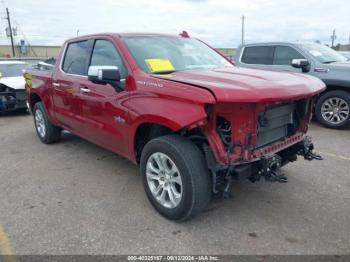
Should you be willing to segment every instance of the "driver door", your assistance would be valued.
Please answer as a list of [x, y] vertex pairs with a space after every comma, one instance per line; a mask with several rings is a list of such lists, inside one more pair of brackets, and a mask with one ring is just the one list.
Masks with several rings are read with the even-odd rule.
[[83, 131], [86, 138], [93, 141], [98, 144], [115, 152], [123, 154], [124, 142], [123, 136], [126, 132], [125, 125], [128, 118], [128, 109], [124, 107], [122, 102], [127, 93], [125, 90], [125, 79], [127, 76], [127, 71], [123, 61], [118, 51], [113, 42], [107, 39], [96, 39], [94, 42], [91, 58], [89, 66], [117, 66], [120, 72], [121, 77], [121, 81], [117, 83], [118, 87], [111, 84], [100, 84], [91, 82], [86, 78], [82, 83], [83, 87], [83, 91], [80, 97], [80, 104], [84, 126]]

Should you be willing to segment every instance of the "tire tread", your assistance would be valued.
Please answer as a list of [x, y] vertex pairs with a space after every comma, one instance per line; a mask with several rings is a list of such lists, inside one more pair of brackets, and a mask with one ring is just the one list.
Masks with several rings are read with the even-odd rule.
[[[33, 112], [33, 116], [35, 117], [35, 111], [37, 110], [41, 110], [45, 119], [46, 129], [46, 134], [44, 138], [40, 137], [40, 136], [38, 133], [39, 138], [43, 143], [48, 144], [54, 143], [59, 141], [61, 137], [61, 128], [56, 126], [51, 123], [49, 119], [45, 108], [42, 102], [38, 102], [34, 105]], [[34, 120], [35, 123], [35, 118]]]
[[[204, 157], [198, 148], [189, 140], [178, 135], [174, 135], [172, 134], [159, 137], [152, 140], [146, 145], [141, 157], [141, 174], [142, 172], [142, 165], [146, 164], [149, 149], [156, 145], [163, 145], [172, 150], [178, 156], [182, 159], [185, 166], [185, 169], [189, 171], [192, 189], [192, 202], [189, 209], [180, 217], [174, 218], [164, 215], [167, 217], [178, 222], [188, 220], [196, 215], [206, 208], [209, 203], [211, 194], [210, 193], [210, 183], [208, 169], [207, 169]], [[144, 186], [148, 186], [146, 184], [144, 180]], [[152, 204], [154, 205], [153, 201], [150, 199]], [[155, 208], [159, 211], [159, 209]]]

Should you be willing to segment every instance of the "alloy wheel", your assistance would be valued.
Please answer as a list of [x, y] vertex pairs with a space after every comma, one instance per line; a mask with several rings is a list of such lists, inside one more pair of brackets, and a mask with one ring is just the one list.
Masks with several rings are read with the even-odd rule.
[[153, 153], [148, 159], [146, 166], [146, 176], [148, 185], [151, 192], [153, 196], [163, 207], [168, 208], [175, 208], [180, 203], [182, 196], [183, 191], [181, 175], [177, 167], [170, 157], [165, 154], [160, 152]]
[[350, 112], [349, 104], [343, 99], [338, 97], [331, 97], [324, 101], [321, 108], [321, 114], [324, 119], [328, 122], [332, 124], [339, 124], [347, 120], [349, 116]]
[[43, 114], [40, 110], [36, 110], [35, 113], [35, 122], [38, 133], [40, 136], [40, 137], [44, 138], [46, 134], [46, 130], [45, 121]]

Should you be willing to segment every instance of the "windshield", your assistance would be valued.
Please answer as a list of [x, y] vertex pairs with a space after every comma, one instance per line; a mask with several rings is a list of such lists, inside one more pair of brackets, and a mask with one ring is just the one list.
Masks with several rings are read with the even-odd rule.
[[303, 47], [317, 60], [322, 63], [326, 63], [341, 62], [347, 61], [347, 58], [328, 47], [320, 44], [308, 43], [306, 44], [302, 44]]
[[158, 36], [129, 36], [123, 38], [124, 42], [139, 66], [144, 71], [148, 73], [163, 73], [181, 70], [198, 69], [207, 69], [229, 67], [234, 66], [213, 50], [203, 43], [195, 39], [178, 37]]
[[22, 76], [24, 72], [22, 71], [27, 68], [28, 68], [28, 65], [26, 64], [0, 64], [0, 72], [2, 77], [11, 77]]

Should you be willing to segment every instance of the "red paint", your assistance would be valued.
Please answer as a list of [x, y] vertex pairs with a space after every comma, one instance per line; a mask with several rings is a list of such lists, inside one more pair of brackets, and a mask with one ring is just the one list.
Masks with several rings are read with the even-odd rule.
[[[306, 132], [310, 117], [310, 112], [302, 122], [297, 134], [285, 140], [258, 150], [253, 150], [256, 140], [257, 113], [263, 110], [269, 105], [313, 96], [321, 92], [326, 86], [319, 80], [309, 76], [299, 74], [270, 72], [266, 71], [236, 68], [215, 70], [193, 70], [174, 73], [170, 76], [155, 76], [142, 72], [121, 40], [121, 34], [106, 34], [90, 35], [69, 40], [64, 44], [74, 41], [88, 39], [108, 39], [113, 43], [122, 56], [128, 71], [125, 90], [117, 93], [113, 87], [109, 85], [102, 86], [91, 82], [85, 77], [64, 74], [57, 65], [52, 73], [43, 71], [32, 71], [33, 83], [29, 93], [38, 95], [44, 103], [50, 119], [54, 124], [62, 127], [84, 138], [122, 155], [136, 163], [134, 142], [137, 129], [142, 123], [153, 123], [162, 125], [167, 127], [175, 132], [184, 129], [189, 129], [200, 126], [206, 136], [218, 162], [224, 164], [236, 164], [242, 161], [250, 161], [260, 157], [265, 154], [278, 151], [298, 142]], [[216, 131], [215, 115], [223, 116], [232, 123], [232, 139], [242, 147], [235, 147], [232, 154], [228, 155]], [[212, 105], [212, 114], [209, 119], [205, 109], [206, 105]], [[89, 87], [91, 93], [82, 93], [79, 87]], [[115, 121], [116, 116], [125, 119], [125, 124], [120, 124]], [[57, 61], [58, 66], [63, 54], [62, 50]], [[54, 87], [52, 82], [59, 83], [61, 87]], [[141, 35], [139, 34], [124, 34], [128, 35]]]

